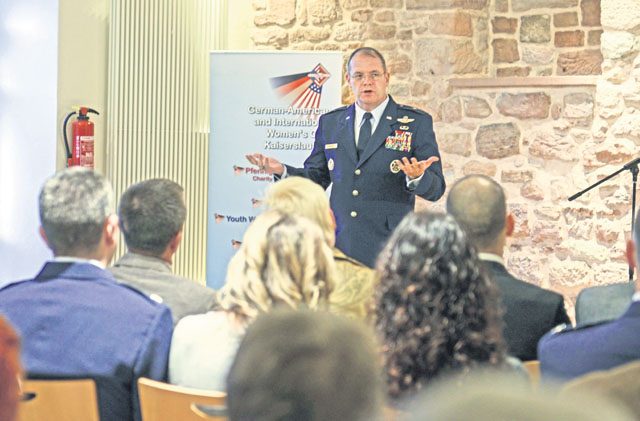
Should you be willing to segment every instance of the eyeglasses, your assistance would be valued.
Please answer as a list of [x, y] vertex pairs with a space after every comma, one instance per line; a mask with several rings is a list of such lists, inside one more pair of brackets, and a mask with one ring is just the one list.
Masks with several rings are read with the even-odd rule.
[[375, 71], [369, 73], [365, 73], [357, 72], [351, 75], [351, 79], [355, 81], [356, 82], [361, 82], [365, 80], [367, 78], [371, 79], [373, 81], [377, 81], [381, 79], [384, 75], [385, 74]]

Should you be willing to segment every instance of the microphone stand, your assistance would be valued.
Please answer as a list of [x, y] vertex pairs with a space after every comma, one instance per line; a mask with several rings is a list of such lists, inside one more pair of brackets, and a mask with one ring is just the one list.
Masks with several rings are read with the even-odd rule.
[[[627, 163], [623, 167], [607, 176], [583, 190], [569, 197], [568, 200], [572, 201], [576, 199], [597, 186], [614, 177], [625, 170], [629, 170], [632, 175], [632, 202], [631, 225], [631, 235], [633, 235], [634, 230], [635, 218], [636, 196], [636, 188], [639, 170], [638, 165], [640, 162], [640, 158], [637, 158]], [[629, 282], [633, 282], [634, 272], [633, 266], [629, 265]]]

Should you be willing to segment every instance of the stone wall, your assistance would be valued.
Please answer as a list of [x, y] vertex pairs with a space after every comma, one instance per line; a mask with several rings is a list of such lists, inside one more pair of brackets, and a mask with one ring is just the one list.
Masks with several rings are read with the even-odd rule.
[[[491, 175], [505, 187], [510, 205], [519, 223], [506, 255], [509, 268], [523, 279], [564, 293], [570, 310], [579, 290], [587, 286], [626, 280], [624, 242], [630, 228], [630, 174], [624, 173], [571, 203], [567, 198], [633, 158], [640, 140], [640, 119], [636, 108], [640, 101], [640, 3], [636, 0], [254, 0], [255, 26], [252, 38], [257, 49], [334, 50], [347, 51], [365, 45], [377, 48], [385, 55], [392, 76], [390, 90], [396, 100], [427, 110], [433, 115], [448, 184], [464, 175], [474, 173]], [[452, 80], [458, 78], [500, 78], [506, 76], [558, 76], [599, 75], [597, 86], [570, 86], [478, 88], [453, 88]], [[443, 200], [433, 205], [422, 201], [417, 206], [443, 209]], [[344, 103], [353, 102], [347, 84], [343, 88]]]

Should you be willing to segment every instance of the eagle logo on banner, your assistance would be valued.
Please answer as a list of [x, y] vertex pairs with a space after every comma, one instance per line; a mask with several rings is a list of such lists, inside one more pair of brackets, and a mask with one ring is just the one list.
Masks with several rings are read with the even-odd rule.
[[324, 66], [319, 63], [309, 72], [275, 77], [270, 79], [271, 85], [277, 94], [293, 107], [300, 108], [319, 108], [322, 91], [322, 86], [331, 76]]

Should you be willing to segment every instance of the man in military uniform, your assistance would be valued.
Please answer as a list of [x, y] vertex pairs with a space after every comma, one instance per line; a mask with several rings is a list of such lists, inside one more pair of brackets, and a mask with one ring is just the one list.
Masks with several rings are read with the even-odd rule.
[[[583, 325], [576, 327], [567, 326], [561, 329], [556, 329], [543, 337], [540, 341], [538, 347], [538, 354], [543, 376], [563, 380], [574, 378], [593, 371], [605, 370], [625, 364], [640, 359], [640, 293], [636, 284], [636, 292], [633, 296], [631, 303], [623, 315], [613, 321], [589, 325]], [[635, 267], [640, 259], [640, 250], [638, 246], [640, 239], [640, 212], [637, 213], [634, 226], [633, 239], [628, 241], [626, 254], [629, 264]]]
[[250, 162], [278, 178], [294, 175], [307, 177], [326, 188], [332, 183], [331, 204], [336, 220], [336, 246], [346, 254], [372, 267], [378, 253], [389, 235], [407, 213], [413, 210], [416, 195], [431, 201], [439, 200], [446, 189], [431, 116], [423, 111], [396, 103], [387, 93], [389, 76], [384, 58], [374, 48], [364, 47], [354, 51], [348, 61], [346, 78], [356, 98], [355, 104], [333, 110], [320, 118], [312, 151], [301, 169], [285, 165], [275, 159], [258, 153], [246, 156]]

